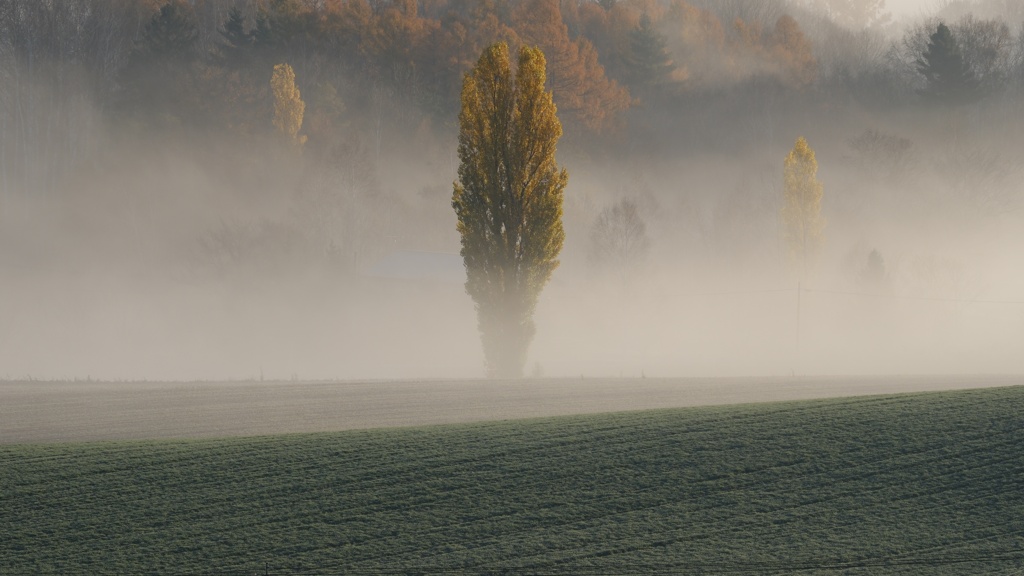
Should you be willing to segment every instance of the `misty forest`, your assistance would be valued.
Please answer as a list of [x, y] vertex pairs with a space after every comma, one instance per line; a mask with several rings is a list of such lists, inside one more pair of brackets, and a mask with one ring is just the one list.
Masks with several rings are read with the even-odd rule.
[[485, 346], [460, 251], [460, 115], [465, 77], [490, 46], [505, 42], [514, 62], [522, 47], [540, 49], [558, 121], [557, 167], [565, 170], [562, 213], [565, 240], [532, 312], [532, 340], [508, 372], [537, 376], [660, 376], [1021, 372], [1024, 335], [1024, 4], [1011, 0], [936, 3], [911, 15], [894, 16], [878, 0], [0, 0], [0, 379], [263, 379], [475, 377], [485, 373]]

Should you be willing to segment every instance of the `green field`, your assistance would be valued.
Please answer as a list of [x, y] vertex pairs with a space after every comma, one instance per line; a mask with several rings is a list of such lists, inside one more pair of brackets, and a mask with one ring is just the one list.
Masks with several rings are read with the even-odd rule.
[[0, 446], [0, 573], [218, 573], [458, 573], [889, 574], [1024, 574], [1024, 387], [710, 408], [694, 408], [430, 427], [229, 439]]

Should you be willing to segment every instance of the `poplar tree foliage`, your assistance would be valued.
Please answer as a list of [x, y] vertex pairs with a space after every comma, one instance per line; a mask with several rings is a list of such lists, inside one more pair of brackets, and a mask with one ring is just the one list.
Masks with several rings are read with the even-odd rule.
[[274, 66], [271, 82], [271, 86], [274, 98], [274, 113], [273, 124], [293, 145], [300, 146], [305, 142], [306, 137], [297, 135], [302, 125], [305, 108], [305, 104], [301, 98], [300, 92], [295, 83], [295, 75], [291, 66], [286, 63], [282, 63]]
[[461, 98], [458, 181], [454, 183], [452, 202], [461, 239], [461, 253], [467, 273], [466, 290], [475, 303], [489, 377], [520, 377], [534, 332], [533, 314], [540, 293], [557, 266], [565, 235], [562, 223], [563, 194], [569, 174], [555, 164], [556, 143], [563, 133], [550, 92], [545, 91], [546, 61], [541, 49], [528, 47], [519, 49], [517, 69], [513, 73], [507, 44], [499, 43], [486, 48], [474, 68], [465, 76]]
[[814, 152], [803, 137], [799, 137], [784, 161], [784, 196], [781, 214], [784, 226], [783, 233], [791, 260], [802, 280], [822, 243], [825, 222], [821, 214], [821, 202], [823, 195], [823, 185], [817, 178], [817, 163]]

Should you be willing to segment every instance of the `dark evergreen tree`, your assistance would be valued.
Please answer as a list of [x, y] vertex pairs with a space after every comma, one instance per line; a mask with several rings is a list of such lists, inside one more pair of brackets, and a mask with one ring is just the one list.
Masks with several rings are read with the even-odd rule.
[[193, 7], [184, 0], [171, 0], [162, 6], [146, 25], [121, 75], [124, 102], [129, 110], [150, 121], [179, 124], [187, 118], [200, 122], [196, 115], [201, 97], [198, 93], [198, 23]]
[[254, 43], [254, 33], [245, 29], [245, 19], [241, 11], [236, 7], [232, 7], [229, 11], [227, 19], [218, 31], [223, 41], [218, 44], [214, 56], [215, 60], [221, 65], [233, 69], [239, 69], [247, 63]]
[[255, 45], [264, 48], [275, 45], [276, 36], [272, 27], [270, 15], [261, 7], [257, 14], [256, 18], [255, 27], [252, 31], [252, 35]]
[[663, 36], [655, 29], [649, 16], [645, 12], [640, 18], [638, 26], [630, 32], [630, 51], [628, 61], [628, 79], [632, 88], [648, 88], [664, 83], [668, 78], [673, 69], [673, 64]]
[[191, 5], [183, 0], [171, 0], [162, 6], [146, 26], [139, 42], [136, 47], [136, 53], [142, 57], [154, 60], [176, 61], [178, 62], [194, 60], [198, 34], [197, 18]]
[[269, 0], [267, 4], [261, 4], [256, 17], [255, 27], [252, 31], [255, 45], [262, 49], [272, 49], [281, 50], [289, 47], [294, 48], [293, 44], [304, 39], [315, 27], [314, 20], [309, 19], [312, 13], [300, 0]]
[[981, 96], [980, 83], [965, 60], [957, 42], [951, 31], [944, 23], [940, 23], [935, 33], [930, 36], [930, 40], [925, 51], [917, 61], [917, 69], [925, 78], [928, 84], [920, 92], [923, 97], [933, 102], [954, 105], [976, 102]]

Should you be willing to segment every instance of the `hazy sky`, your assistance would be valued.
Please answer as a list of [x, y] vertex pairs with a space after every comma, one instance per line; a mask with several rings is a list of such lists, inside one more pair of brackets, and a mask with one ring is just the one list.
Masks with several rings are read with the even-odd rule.
[[927, 9], [932, 10], [939, 4], [939, 0], [886, 0], [886, 7], [894, 16], [913, 15], [921, 12]]
[[889, 0], [885, 3], [888, 9], [895, 13], [905, 13], [917, 11], [927, 6], [928, 4], [927, 0]]

